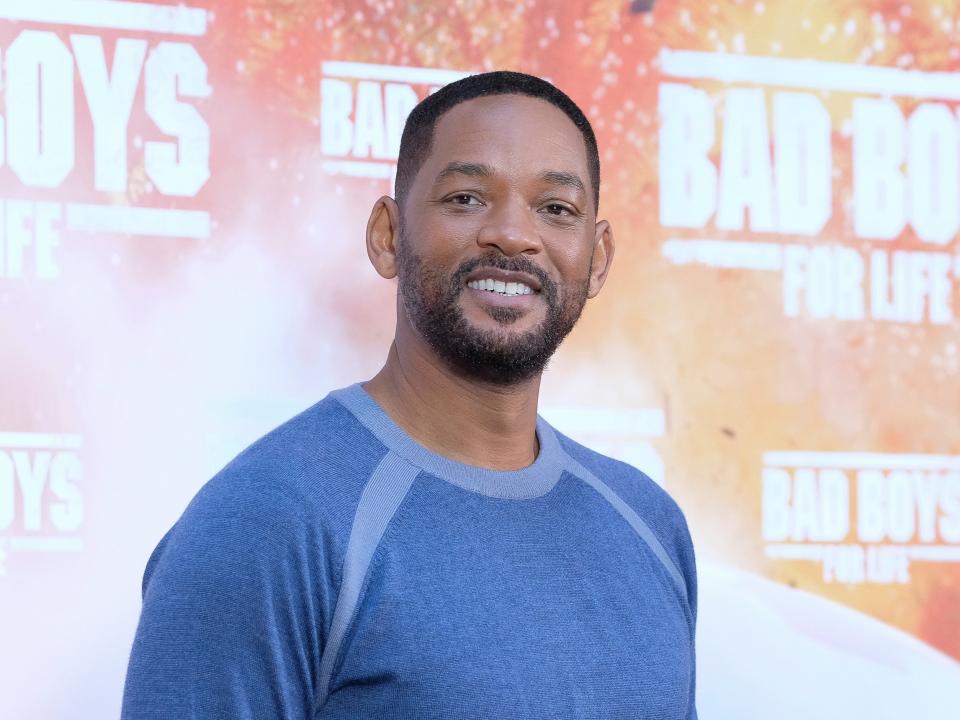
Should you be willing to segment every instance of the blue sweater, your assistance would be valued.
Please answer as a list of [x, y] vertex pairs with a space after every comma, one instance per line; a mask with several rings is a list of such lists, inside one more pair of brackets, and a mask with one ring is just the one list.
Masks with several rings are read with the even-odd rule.
[[151, 555], [144, 577], [143, 608], [130, 659], [123, 700], [123, 719], [490, 718], [537, 718], [694, 720], [696, 581], [693, 549], [682, 513], [668, 495], [640, 471], [575, 444], [538, 417], [539, 456], [531, 466], [517, 471], [493, 471], [455, 462], [431, 452], [404, 433], [359, 384], [335, 392], [256, 442], [207, 483]]

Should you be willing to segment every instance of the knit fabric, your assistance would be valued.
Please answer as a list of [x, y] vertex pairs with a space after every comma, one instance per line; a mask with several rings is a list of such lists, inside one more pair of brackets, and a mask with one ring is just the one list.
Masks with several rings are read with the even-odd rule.
[[175, 718], [182, 719], [530, 718], [694, 720], [694, 647], [697, 584], [693, 549], [682, 513], [672, 499], [642, 472], [577, 444], [537, 418], [539, 453], [533, 465], [517, 471], [495, 471], [459, 463], [433, 453], [405, 434], [359, 384], [335, 392], [253, 444], [206, 484], [155, 549], [145, 570], [141, 616], [130, 659], [123, 699], [122, 719]]

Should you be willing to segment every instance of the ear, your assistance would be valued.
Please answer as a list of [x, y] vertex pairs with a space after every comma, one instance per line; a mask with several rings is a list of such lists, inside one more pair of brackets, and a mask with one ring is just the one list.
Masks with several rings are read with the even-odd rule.
[[366, 245], [368, 257], [378, 274], [387, 279], [391, 279], [397, 276], [397, 244], [399, 240], [399, 209], [395, 200], [388, 196], [381, 196], [373, 206], [367, 225], [366, 234]]
[[612, 229], [607, 220], [597, 222], [595, 232], [595, 242], [589, 279], [588, 298], [592, 298], [598, 295], [604, 284], [614, 256], [615, 247]]

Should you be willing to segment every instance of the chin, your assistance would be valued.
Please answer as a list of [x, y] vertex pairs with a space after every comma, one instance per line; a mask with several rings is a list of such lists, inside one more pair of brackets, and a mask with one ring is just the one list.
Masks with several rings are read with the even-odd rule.
[[493, 306], [487, 306], [479, 310], [473, 309], [463, 313], [463, 317], [469, 325], [483, 331], [498, 330], [505, 330], [525, 332], [531, 330], [533, 326], [529, 319], [529, 312], [512, 308]]

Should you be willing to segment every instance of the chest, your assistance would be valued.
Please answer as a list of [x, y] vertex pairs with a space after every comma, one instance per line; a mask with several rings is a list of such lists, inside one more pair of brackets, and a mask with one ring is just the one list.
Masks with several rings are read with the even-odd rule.
[[340, 659], [324, 717], [357, 716], [491, 718], [685, 718], [694, 662], [686, 607], [668, 575], [644, 543], [616, 523], [585, 522], [563, 533], [538, 531], [536, 527], [499, 525], [500, 536], [488, 535], [495, 529], [465, 518], [453, 533], [439, 521], [406, 528], [417, 542], [406, 542], [400, 530], [375, 553], [360, 603]]

